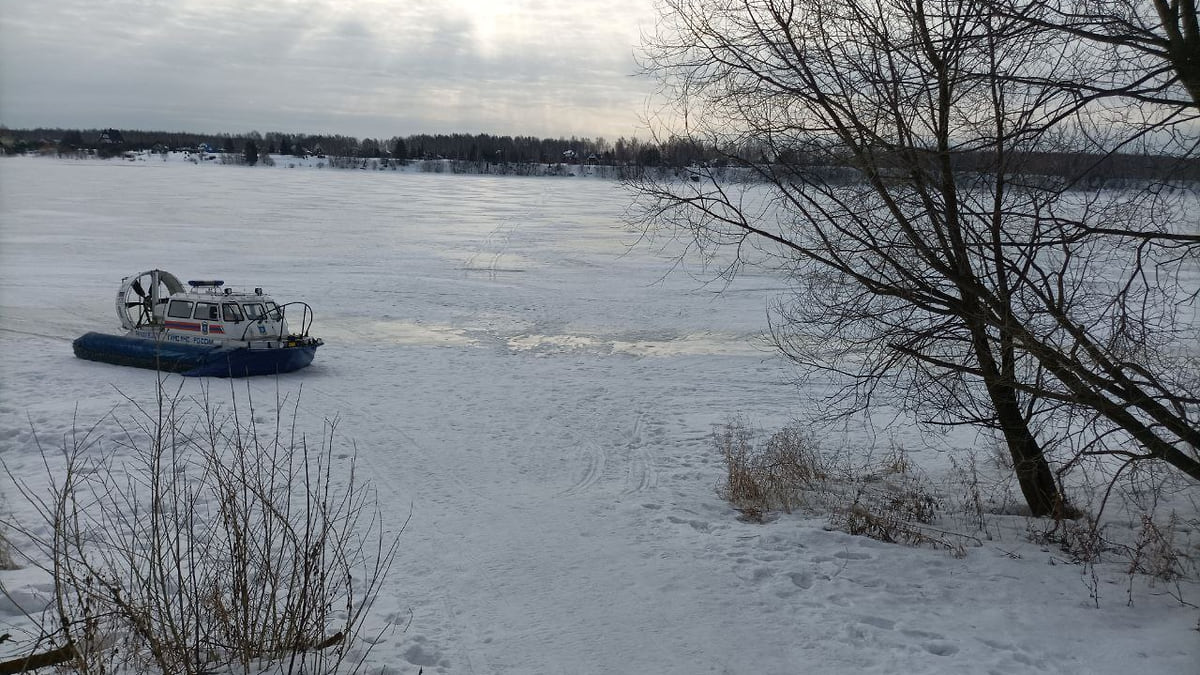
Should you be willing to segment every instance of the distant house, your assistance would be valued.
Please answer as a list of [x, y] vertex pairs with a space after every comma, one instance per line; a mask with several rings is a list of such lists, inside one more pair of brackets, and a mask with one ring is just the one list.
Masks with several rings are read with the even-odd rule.
[[110, 128], [101, 132], [96, 143], [99, 145], [123, 145], [125, 141], [120, 131], [115, 129]]

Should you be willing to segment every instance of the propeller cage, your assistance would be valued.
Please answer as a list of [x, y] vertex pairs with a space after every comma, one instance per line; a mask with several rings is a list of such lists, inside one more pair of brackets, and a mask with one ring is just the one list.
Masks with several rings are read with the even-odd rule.
[[161, 308], [173, 293], [183, 292], [184, 286], [175, 276], [168, 272], [155, 269], [124, 278], [116, 298], [116, 311], [124, 329], [128, 330], [161, 322]]

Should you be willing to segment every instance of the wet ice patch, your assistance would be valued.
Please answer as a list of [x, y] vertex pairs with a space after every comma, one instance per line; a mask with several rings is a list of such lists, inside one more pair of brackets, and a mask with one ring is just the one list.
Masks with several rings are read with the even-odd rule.
[[608, 352], [612, 350], [610, 345], [594, 337], [579, 335], [520, 335], [507, 339], [508, 348], [515, 351], [556, 352], [565, 352], [580, 351], [592, 353], [603, 351]]
[[514, 351], [561, 352], [575, 352], [609, 354], [622, 354], [639, 357], [671, 357], [693, 355], [751, 355], [761, 353], [748, 337], [739, 335], [706, 332], [679, 336], [665, 336], [653, 338], [642, 338], [619, 336], [615, 337], [581, 334], [523, 334], [507, 339], [507, 346]]
[[339, 328], [332, 322], [322, 328], [322, 333], [327, 342], [353, 343], [380, 342], [390, 344], [413, 345], [468, 346], [475, 344], [475, 340], [467, 334], [465, 330], [448, 325], [404, 320], [383, 320], [363, 323], [345, 323], [343, 328]]
[[640, 356], [670, 357], [692, 355], [752, 355], [760, 352], [746, 336], [722, 333], [704, 332], [663, 340], [641, 340], [629, 341], [615, 340], [612, 344], [612, 351]]

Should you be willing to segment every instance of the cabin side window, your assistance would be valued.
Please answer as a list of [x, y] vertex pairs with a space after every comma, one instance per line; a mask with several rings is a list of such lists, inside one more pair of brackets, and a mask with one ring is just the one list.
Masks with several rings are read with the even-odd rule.
[[267, 301], [266, 304], [269, 316], [272, 320], [277, 321], [282, 320], [282, 315], [279, 307], [272, 301]]
[[239, 306], [234, 303], [222, 303], [222, 320], [226, 322], [238, 322], [242, 321], [242, 312]]
[[196, 302], [193, 318], [200, 320], [218, 320], [218, 307], [215, 303]]
[[258, 303], [248, 303], [241, 305], [244, 311], [247, 319], [254, 321], [265, 317], [263, 305]]
[[181, 318], [186, 319], [192, 317], [192, 302], [180, 300], [173, 300], [169, 303], [167, 316], [171, 318]]

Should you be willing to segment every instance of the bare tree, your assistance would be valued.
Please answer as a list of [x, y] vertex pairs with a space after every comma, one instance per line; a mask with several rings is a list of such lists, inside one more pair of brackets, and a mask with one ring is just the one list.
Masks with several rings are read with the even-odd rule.
[[[1200, 140], [1197, 130], [1197, 114], [1200, 110], [1200, 20], [1194, 0], [992, 0], [991, 9], [1025, 30], [1039, 31], [1070, 54], [1069, 65], [1052, 73], [1022, 72], [1020, 77], [1074, 93], [1081, 109], [1116, 108], [1118, 115], [1095, 115], [1101, 124], [1107, 125], [1116, 142], [1096, 148], [1095, 161], [1106, 161], [1108, 152], [1119, 147], [1146, 149], [1175, 157], [1179, 167], [1194, 166]], [[1123, 229], [1095, 222], [1078, 222], [1079, 231], [1090, 234], [1115, 234], [1134, 241], [1152, 240], [1155, 244], [1190, 250], [1196, 256], [1200, 247], [1200, 231], [1163, 227], [1145, 218], [1133, 228]]]
[[1195, 0], [995, 0], [992, 7], [1009, 18], [1050, 31], [1060, 32], [1080, 42], [1083, 48], [1104, 55], [1100, 60], [1088, 59], [1083, 63], [1104, 66], [1090, 76], [1073, 82], [1081, 91], [1134, 98], [1168, 106], [1200, 105], [1200, 24]]
[[675, 183], [647, 179], [636, 185], [642, 224], [687, 234], [706, 255], [721, 256], [731, 275], [756, 252], [789, 270], [797, 292], [772, 323], [775, 340], [786, 355], [811, 371], [841, 377], [843, 410], [863, 409], [887, 398], [930, 424], [972, 424], [997, 430], [1007, 445], [1024, 498], [1035, 515], [1071, 513], [1050, 461], [1063, 468], [1082, 455], [1097, 453], [1162, 459], [1200, 479], [1195, 364], [1181, 364], [1179, 345], [1188, 325], [1180, 315], [1190, 297], [1177, 276], [1189, 256], [1167, 255], [1161, 246], [1122, 247], [1121, 237], [1089, 229], [1096, 221], [1136, 229], [1144, 217], [1178, 224], [1189, 208], [1153, 189], [1131, 194], [1079, 190], [1080, 176], [1046, 176], [1036, 169], [1047, 154], [1122, 147], [1096, 132], [1106, 111], [1101, 100], [1058, 85], [1060, 73], [1077, 69], [1075, 44], [980, 0], [871, 0], [863, 3], [810, 0], [665, 0], [659, 32], [646, 43], [646, 65], [678, 107], [678, 126], [715, 147], [756, 149], [755, 154], [735, 153], [767, 187], [742, 190], [713, 179]]

